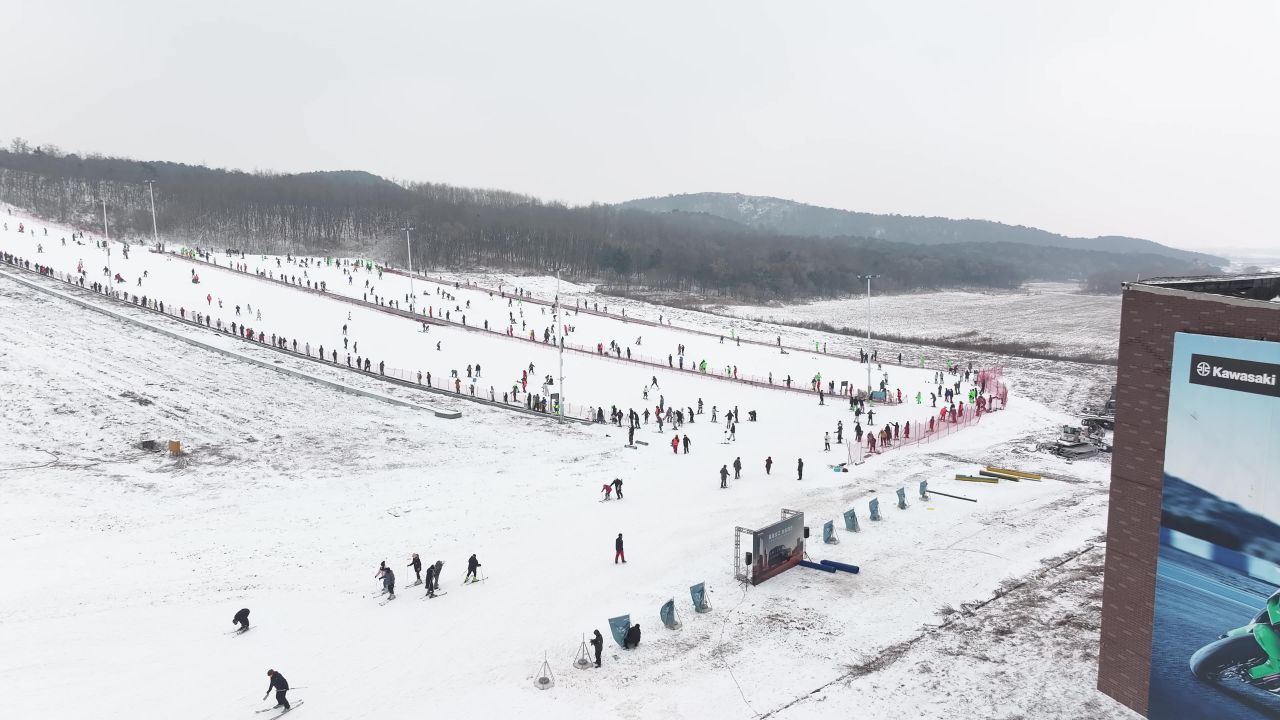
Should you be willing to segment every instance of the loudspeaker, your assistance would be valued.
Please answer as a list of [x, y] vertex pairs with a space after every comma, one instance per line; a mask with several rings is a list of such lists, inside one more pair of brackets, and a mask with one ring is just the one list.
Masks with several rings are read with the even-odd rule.
[[808, 526], [803, 527], [803, 537], [807, 540], [810, 536], [810, 530]]
[[753, 555], [750, 551], [745, 554], [745, 565], [749, 566], [752, 565]]

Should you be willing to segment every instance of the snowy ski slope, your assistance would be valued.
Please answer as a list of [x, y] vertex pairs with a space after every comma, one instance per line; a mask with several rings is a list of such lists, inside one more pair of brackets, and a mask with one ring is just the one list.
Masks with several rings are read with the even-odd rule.
[[[1008, 409], [939, 442], [876, 457], [844, 474], [828, 470], [843, 454], [822, 452], [822, 433], [853, 416], [838, 398], [821, 407], [811, 395], [724, 381], [576, 353], [565, 355], [566, 387], [575, 403], [642, 409], [641, 389], [656, 374], [669, 405], [706, 405], [706, 413], [680, 431], [692, 440], [691, 454], [673, 454], [651, 422], [636, 435], [651, 444], [627, 450], [624, 428], [568, 424], [431, 395], [465, 413], [457, 421], [337, 392], [185, 345], [0, 278], [0, 378], [3, 413], [0, 564], [11, 579], [0, 594], [0, 687], [0, 717], [57, 717], [244, 718], [260, 707], [268, 666], [286, 674], [307, 718], [369, 718], [422, 713], [438, 717], [751, 717], [786, 705], [932, 622], [939, 607], [987, 599], [1003, 578], [1026, 574], [1047, 558], [1079, 547], [1103, 529], [1107, 467], [1027, 454], [1028, 439], [1067, 416], [1015, 393]], [[254, 307], [253, 327], [340, 349], [344, 322], [365, 354], [392, 367], [441, 374], [478, 362], [499, 396], [534, 361], [538, 376], [555, 370], [556, 354], [545, 345], [447, 326], [422, 331], [417, 321], [134, 247], [127, 262], [116, 243], [111, 265], [130, 289], [183, 307], [234, 320], [234, 304]], [[773, 350], [581, 314], [568, 341], [623, 343], [662, 359], [682, 341], [693, 358], [777, 376], [865, 379], [865, 366], [816, 354]], [[732, 527], [771, 523], [782, 507], [802, 510], [816, 535], [808, 554], [862, 565], [857, 577], [797, 569], [745, 591], [732, 578]], [[91, 243], [60, 245], [69, 231], [14, 211], [0, 249], [69, 273], [83, 260], [90, 282], [101, 279], [106, 256]], [[174, 329], [403, 397], [417, 392], [282, 354], [135, 309], [127, 311]], [[887, 518], [831, 547], [820, 543], [821, 523], [878, 495]], [[1042, 482], [963, 487], [949, 478], [983, 462], [1036, 467], [1053, 475]], [[422, 601], [406, 565], [412, 552], [445, 562], [442, 599]], [[500, 321], [517, 308], [479, 291], [445, 290], [472, 304], [467, 323]], [[607, 635], [604, 668], [579, 672], [571, 667], [581, 637], [597, 627]], [[608, 639], [606, 618], [625, 613], [645, 629], [641, 648], [624, 652]], [[735, 405], [760, 412], [759, 423], [742, 422], [732, 446], [708, 415]], [[348, 288], [403, 299], [408, 280], [361, 272]], [[398, 600], [379, 607], [373, 574], [382, 559], [397, 571]], [[142, 435], [182, 440], [190, 453], [179, 460], [133, 447]], [[884, 368], [908, 395], [929, 385], [933, 363], [923, 369]], [[915, 499], [914, 485], [921, 480], [980, 502]], [[660, 628], [657, 607], [674, 596], [685, 624], [677, 633]], [[911, 404], [877, 409], [878, 421], [920, 419], [929, 410]], [[473, 587], [459, 584], [470, 552], [477, 552], [489, 579]], [[686, 588], [706, 580], [713, 612], [694, 615]], [[239, 607], [252, 608], [253, 631], [241, 637], [224, 634]], [[539, 692], [532, 682], [545, 653], [556, 674], [556, 688]], [[721, 491], [716, 471], [739, 456], [745, 476]], [[618, 476], [627, 499], [601, 504], [598, 488]], [[628, 564], [610, 563], [616, 533], [625, 533]], [[542, 311], [526, 305], [523, 320], [541, 335]], [[912, 507], [893, 508], [893, 491], [906, 485]], [[48, 277], [41, 284], [107, 302]], [[17, 234], [15, 218], [50, 235]], [[804, 481], [795, 481], [795, 458], [807, 461]], [[274, 258], [244, 260], [275, 272]], [[765, 455], [775, 460], [772, 477], [762, 473]], [[438, 286], [416, 282], [431, 301]]]

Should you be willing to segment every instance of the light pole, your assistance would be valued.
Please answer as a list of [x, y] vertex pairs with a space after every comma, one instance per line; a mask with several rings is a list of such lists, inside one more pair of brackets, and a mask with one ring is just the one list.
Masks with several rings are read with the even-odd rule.
[[149, 188], [150, 204], [151, 211], [153, 222], [153, 239], [156, 245], [157, 252], [160, 250], [160, 245], [158, 239], [158, 233], [155, 208], [153, 186], [155, 181], [149, 180], [145, 181]]
[[111, 269], [111, 256], [109, 234], [107, 219], [107, 210], [105, 196], [101, 201], [103, 212], [103, 221], [105, 242], [108, 264], [108, 283], [109, 295], [114, 295], [114, 276]]
[[558, 416], [563, 422], [564, 416], [565, 400], [563, 366], [563, 345], [562, 325], [560, 321], [561, 306], [560, 295], [560, 272], [557, 266], [556, 273], [556, 290], [554, 304], [554, 313], [553, 317], [555, 324], [556, 336], [559, 340], [558, 345], [559, 368], [558, 372], [559, 392], [559, 401], [557, 404]]
[[867, 388], [868, 396], [872, 392], [871, 349], [871, 280], [881, 276], [874, 274], [869, 274], [865, 275], [858, 275], [859, 279], [865, 279], [867, 284], [867, 337], [868, 345], [866, 353], [868, 383]]
[[[405, 232], [406, 240], [406, 247], [408, 258], [408, 265], [411, 295], [415, 302], [417, 297], [414, 293], [412, 259], [410, 240], [410, 232], [415, 229], [411, 226], [406, 226], [401, 229]], [[413, 301], [411, 301], [411, 313], [412, 309]]]

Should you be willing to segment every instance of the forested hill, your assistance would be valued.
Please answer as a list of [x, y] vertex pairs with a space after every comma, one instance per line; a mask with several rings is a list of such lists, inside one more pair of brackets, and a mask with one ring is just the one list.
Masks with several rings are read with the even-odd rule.
[[412, 225], [414, 267], [511, 269], [545, 273], [557, 267], [570, 279], [622, 289], [663, 291], [756, 301], [846, 295], [859, 290], [858, 273], [875, 273], [884, 292], [951, 287], [1015, 287], [1030, 279], [1091, 280], [1100, 289], [1117, 291], [1119, 279], [1207, 272], [1209, 267], [1160, 255], [1073, 251], [1011, 243], [904, 244], [860, 237], [793, 237], [704, 214], [660, 213], [602, 205], [568, 207], [509, 192], [428, 184], [400, 184], [360, 171], [289, 174], [251, 173], [171, 163], [76, 155], [33, 149], [16, 143], [0, 153], [0, 200], [97, 234], [102, 226], [100, 197], [105, 199], [112, 236], [150, 241], [152, 226], [146, 180], [154, 180], [160, 236], [167, 241], [259, 252], [361, 256], [403, 266], [406, 262], [404, 225]]
[[1149, 240], [1119, 236], [1084, 238], [1069, 237], [1034, 228], [981, 220], [872, 214], [815, 206], [778, 198], [727, 193], [708, 192], [641, 199], [624, 202], [621, 206], [656, 212], [704, 213], [760, 229], [788, 235], [825, 237], [860, 236], [899, 242], [930, 244], [981, 242], [1012, 242], [1039, 246], [1126, 253], [1148, 253], [1224, 267], [1229, 261], [1219, 257], [1169, 247]]

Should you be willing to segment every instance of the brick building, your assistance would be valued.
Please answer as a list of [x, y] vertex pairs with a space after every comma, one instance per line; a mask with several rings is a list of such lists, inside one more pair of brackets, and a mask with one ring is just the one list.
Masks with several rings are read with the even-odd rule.
[[1185, 278], [1161, 278], [1125, 284], [1123, 294], [1112, 467], [1098, 689], [1145, 716], [1148, 704], [1157, 553], [1159, 545], [1166, 427], [1174, 333], [1181, 332], [1280, 342], [1280, 274]]

